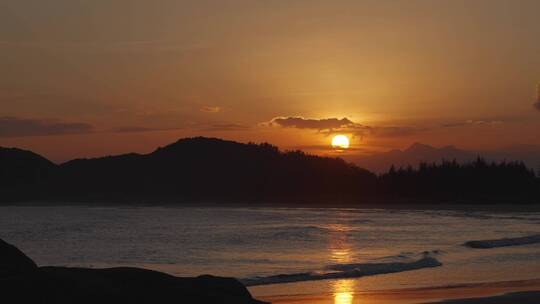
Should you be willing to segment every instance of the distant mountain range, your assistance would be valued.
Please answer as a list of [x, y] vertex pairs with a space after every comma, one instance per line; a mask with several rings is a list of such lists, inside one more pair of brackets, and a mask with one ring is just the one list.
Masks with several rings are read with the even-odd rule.
[[453, 146], [448, 146], [437, 148], [421, 143], [415, 143], [405, 150], [393, 150], [386, 152], [377, 153], [367, 156], [351, 156], [346, 159], [352, 162], [375, 173], [383, 173], [388, 171], [393, 164], [395, 168], [411, 166], [415, 169], [421, 162], [432, 163], [440, 163], [444, 160], [451, 161], [455, 160], [460, 163], [471, 162], [480, 156], [489, 161], [523, 161], [530, 169], [540, 169], [540, 146], [528, 145], [517, 145], [494, 151], [468, 151], [459, 149]]
[[[476, 154], [449, 147], [437, 149], [426, 145], [416, 144], [404, 151], [395, 150], [360, 160], [361, 165], [380, 172], [396, 163], [396, 169], [379, 176], [342, 159], [316, 156], [299, 151], [282, 152], [276, 147], [269, 144], [245, 144], [213, 138], [185, 138], [147, 154], [127, 154], [87, 159], [77, 159], [58, 165], [33, 152], [12, 148], [0, 148], [0, 202], [46, 202], [191, 203], [205, 202], [212, 203], [256, 203], [273, 202], [307, 204], [350, 202], [369, 202], [381, 198], [410, 198], [435, 201], [450, 200], [504, 200], [531, 201], [540, 196], [540, 181], [531, 170], [519, 162], [492, 163], [477, 159]], [[442, 159], [449, 160], [438, 165], [425, 165], [416, 170], [411, 168], [398, 169], [402, 165], [423, 162], [436, 162]], [[472, 161], [464, 166], [458, 162]]]

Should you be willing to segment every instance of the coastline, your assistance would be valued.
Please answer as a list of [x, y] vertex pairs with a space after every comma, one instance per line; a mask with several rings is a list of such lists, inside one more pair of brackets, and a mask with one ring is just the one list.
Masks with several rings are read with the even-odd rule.
[[[292, 242], [300, 239], [315, 240], [320, 237], [319, 247], [312, 251], [313, 257], [322, 259], [313, 265], [307, 264], [306, 271], [316, 271], [334, 263], [342, 265], [357, 265], [351, 262], [375, 261], [384, 262], [417, 257], [424, 252], [440, 251], [441, 259], [446, 267], [427, 268], [420, 271], [411, 271], [365, 276], [360, 279], [336, 279], [260, 286], [248, 289], [256, 298], [280, 304], [305, 303], [361, 304], [380, 303], [398, 304], [433, 303], [447, 299], [461, 299], [475, 297], [487, 297], [514, 292], [540, 290], [537, 264], [530, 264], [527, 247], [507, 247], [490, 250], [475, 250], [463, 245], [465, 241], [478, 240], [485, 242], [516, 237], [521, 238], [521, 231], [537, 232], [538, 215], [523, 218], [519, 216], [487, 217], [459, 211], [457, 216], [429, 212], [422, 213], [391, 211], [353, 212], [363, 208], [337, 208], [332, 212], [328, 212], [323, 208], [279, 207], [271, 212], [257, 210], [265, 207], [239, 207], [241, 212], [236, 211], [228, 212], [226, 206], [220, 206], [213, 211], [203, 209], [216, 206], [171, 205], [145, 209], [145, 205], [131, 206], [107, 205], [85, 207], [119, 207], [119, 209], [97, 208], [88, 214], [87, 210], [78, 205], [63, 211], [71, 220], [58, 225], [57, 230], [47, 230], [34, 236], [39, 246], [28, 243], [28, 237], [22, 238], [16, 233], [24, 228], [30, 230], [34, 225], [20, 225], [19, 215], [33, 223], [31, 209], [22, 208], [4, 213], [7, 234], [6, 239], [11, 240], [36, 257], [41, 257], [39, 242], [42, 238], [52, 240], [71, 231], [63, 227], [80, 227], [81, 222], [95, 223], [91, 220], [99, 217], [101, 227], [133, 230], [133, 220], [160, 218], [160, 222], [148, 221], [136, 235], [139, 244], [146, 244], [147, 240], [140, 237], [158, 231], [158, 235], [169, 236], [170, 228], [162, 232], [162, 227], [183, 228], [173, 223], [184, 223], [191, 218], [227, 219], [223, 227], [236, 226], [240, 219], [253, 219], [254, 223], [265, 223], [264, 229], [254, 230], [256, 237], [270, 235], [264, 240], [283, 240], [278, 245], [288, 248]], [[111, 257], [124, 257], [125, 251], [116, 251], [114, 255], [102, 257], [98, 252], [83, 255], [99, 257], [94, 260], [82, 259], [71, 266], [95, 268], [95, 261], [124, 261], [119, 264], [114, 262], [100, 267], [132, 266], [156, 270], [178, 276], [196, 276], [202, 273], [213, 273], [218, 269], [223, 271], [214, 275], [248, 278], [250, 273], [238, 271], [239, 267], [256, 263], [268, 266], [259, 273], [289, 273], [287, 264], [281, 262], [279, 252], [273, 255], [249, 256], [246, 262], [227, 268], [218, 263], [205, 266], [179, 270], [170, 265], [196, 264], [189, 261], [177, 261], [178, 249], [169, 243], [150, 243], [155, 250], [164, 253], [156, 255], [141, 254], [138, 260], [111, 259]], [[369, 236], [372, 231], [384, 231], [384, 234], [371, 234], [371, 237], [388, 236], [402, 228], [386, 231], [382, 225], [390, 219], [390, 223], [409, 223], [409, 227], [414, 227], [414, 239], [423, 241], [413, 246], [408, 243], [397, 245], [391, 250], [386, 250], [387, 246], [370, 248], [355, 246], [355, 240], [367, 245], [370, 238], [353, 239], [353, 236]], [[510, 254], [515, 260], [488, 259], [489, 264], [480, 263], [471, 268], [469, 264], [456, 268], [455, 257], [462, 257], [468, 261], [472, 258], [480, 258], [491, 253]], [[442, 232], [436, 227], [452, 227], [456, 222], [460, 226], [467, 226], [471, 233], [460, 233], [466, 238], [450, 236], [448, 240], [433, 231]], [[43, 223], [58, 223], [57, 217], [48, 217], [47, 213], [58, 214], [58, 209], [46, 213], [38, 207], [36, 211], [44, 217]], [[71, 236], [74, 241], [89, 242], [84, 230], [76, 230]], [[473, 232], [477, 231], [493, 231], [498, 228], [501, 221], [506, 221], [506, 230], [494, 234]], [[373, 255], [369, 258], [357, 258], [354, 253], [356, 247], [361, 249]], [[40, 264], [68, 266], [61, 260], [44, 259]], [[225, 244], [229, 244], [230, 236], [244, 235], [244, 227], [239, 227], [240, 234], [227, 231]], [[174, 212], [173, 208], [182, 208], [196, 207], [194, 213], [187, 209]], [[131, 241], [117, 244], [118, 248], [130, 247]], [[536, 297], [535, 293], [505, 296]], [[246, 261], [246, 255], [232, 256], [239, 261]], [[233, 252], [249, 252], [239, 245]], [[193, 221], [195, 225], [187, 226], [199, 229], [201, 221]], [[297, 223], [298, 218], [306, 218], [306, 222]], [[435, 237], [445, 242], [431, 242]], [[207, 225], [215, 225], [217, 221], [212, 221]], [[65, 256], [78, 256], [68, 252]], [[500, 210], [489, 210], [495, 214]], [[292, 231], [291, 235], [282, 233]], [[411, 215], [404, 220], [404, 215]]]
[[496, 213], [511, 212], [540, 212], [540, 202], [530, 203], [518, 203], [510, 201], [496, 201], [475, 203], [472, 201], [453, 201], [439, 202], [435, 200], [425, 200], [403, 199], [398, 200], [370, 199], [366, 199], [366, 201], [346, 202], [340, 201], [334, 201], [331, 203], [310, 203], [287, 201], [265, 202], [238, 202], [232, 203], [228, 201], [151, 201], [134, 201], [128, 202], [112, 201], [108, 202], [98, 201], [36, 201], [14, 202], [0, 202], [0, 207], [115, 207], [128, 208], [147, 207], [182, 208], [253, 208], [257, 209], [272, 208], [295, 209], [334, 209], [353, 210], [372, 209], [379, 210], [383, 209], [394, 210], [456, 211], [471, 211], [475, 212], [488, 211]]
[[458, 304], [479, 303], [501, 304], [506, 303], [538, 303], [540, 300], [540, 279], [533, 280], [510, 281], [466, 284], [417, 288], [366, 291], [354, 292], [327, 293], [303, 295], [257, 296], [258, 299], [276, 304], [368, 304], [403, 304], [436, 303]]

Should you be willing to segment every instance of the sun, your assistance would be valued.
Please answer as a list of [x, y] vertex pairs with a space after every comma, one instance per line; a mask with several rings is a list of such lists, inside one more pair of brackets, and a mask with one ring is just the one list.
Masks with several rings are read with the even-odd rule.
[[344, 149], [345, 149], [349, 148], [350, 144], [349, 138], [347, 136], [343, 135], [337, 135], [335, 136], [334, 136], [331, 143], [333, 148]]

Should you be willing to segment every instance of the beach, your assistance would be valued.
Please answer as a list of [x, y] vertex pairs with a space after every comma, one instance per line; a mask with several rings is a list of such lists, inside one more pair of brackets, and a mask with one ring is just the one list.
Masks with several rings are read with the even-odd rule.
[[505, 303], [540, 303], [540, 280], [527, 280], [525, 281], [514, 281], [470, 284], [466, 284], [450, 286], [403, 289], [357, 292], [341, 292], [306, 295], [292, 295], [280, 296], [258, 297], [261, 300], [277, 304], [378, 304], [408, 304], [431, 303], [441, 303], [455, 304], [478, 303], [502, 304]]

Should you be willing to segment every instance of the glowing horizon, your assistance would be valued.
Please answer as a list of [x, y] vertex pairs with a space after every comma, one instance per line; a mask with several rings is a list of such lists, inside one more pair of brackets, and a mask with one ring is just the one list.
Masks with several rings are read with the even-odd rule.
[[540, 78], [540, 34], [537, 24], [538, 1], [528, 0], [512, 3], [500, 0], [481, 0], [462, 3], [439, 1], [436, 6], [421, 0], [390, 2], [368, 1], [274, 1], [270, 3], [241, 0], [226, 4], [218, 1], [130, 1], [128, 6], [102, 1], [83, 4], [75, 1], [58, 0], [28, 4], [13, 0], [2, 2], [0, 39], [1, 63], [9, 72], [0, 76], [0, 146], [13, 146], [33, 150], [59, 162], [75, 158], [134, 152], [143, 153], [181, 138], [201, 135], [245, 142], [269, 142], [283, 148], [301, 149], [318, 154], [329, 154], [328, 139], [338, 134], [347, 134], [354, 144], [350, 154], [403, 148], [416, 141], [438, 146], [453, 145], [469, 149], [493, 149], [519, 144], [540, 145], [540, 107], [536, 93]]

